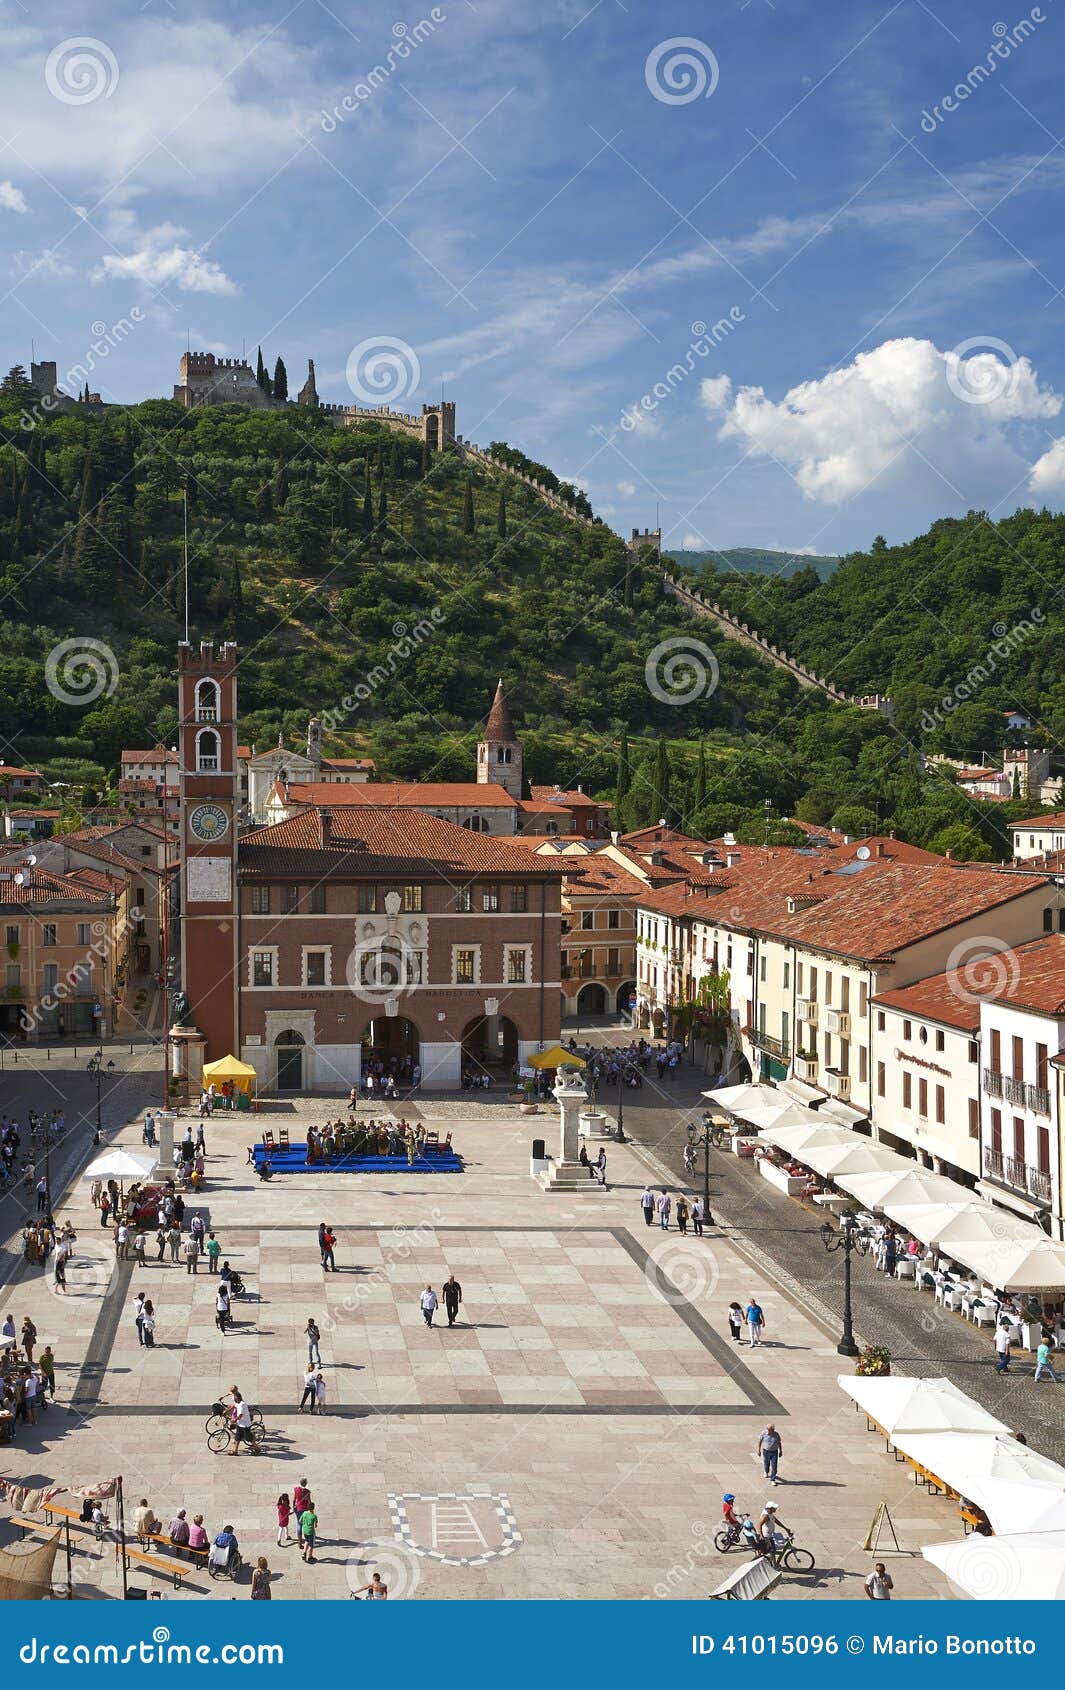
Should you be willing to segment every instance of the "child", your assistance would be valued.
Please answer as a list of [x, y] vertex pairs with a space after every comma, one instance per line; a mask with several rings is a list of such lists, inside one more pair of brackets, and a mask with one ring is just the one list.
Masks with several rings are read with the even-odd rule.
[[278, 1524], [277, 1537], [278, 1546], [282, 1546], [282, 1533], [284, 1533], [286, 1542], [292, 1542], [290, 1523], [292, 1512], [292, 1507], [288, 1493], [282, 1493], [277, 1500], [277, 1520]]

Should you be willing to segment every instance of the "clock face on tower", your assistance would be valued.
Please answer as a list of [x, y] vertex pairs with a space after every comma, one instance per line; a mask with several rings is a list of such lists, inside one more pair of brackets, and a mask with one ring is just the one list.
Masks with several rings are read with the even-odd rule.
[[204, 842], [216, 842], [225, 836], [229, 827], [229, 817], [225, 809], [216, 804], [204, 803], [192, 809], [189, 819], [189, 830], [195, 838]]

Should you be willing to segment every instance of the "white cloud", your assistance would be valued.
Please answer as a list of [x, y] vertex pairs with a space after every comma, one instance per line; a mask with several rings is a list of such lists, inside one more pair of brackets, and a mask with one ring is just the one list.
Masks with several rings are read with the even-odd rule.
[[705, 378], [700, 385], [700, 396], [706, 408], [711, 411], [724, 410], [728, 403], [732, 387], [731, 380], [727, 375]]
[[718, 438], [739, 440], [751, 455], [771, 457], [789, 469], [805, 498], [835, 505], [861, 492], [879, 478], [912, 472], [911, 457], [961, 497], [980, 498], [1021, 466], [1021, 425], [1058, 415], [1065, 400], [1042, 386], [1029, 360], [980, 349], [1001, 344], [986, 339], [942, 352], [931, 341], [908, 338], [884, 342], [843, 368], [790, 389], [779, 402], [769, 399], [762, 387], [740, 387], [730, 399], [717, 378], [703, 384], [702, 400], [710, 412], [725, 412]]
[[22, 277], [31, 275], [61, 277], [68, 277], [74, 274], [74, 267], [53, 250], [46, 249], [36, 253], [26, 250], [21, 250], [14, 253], [10, 273]]
[[[622, 413], [622, 422], [627, 431], [652, 438], [660, 432], [660, 424], [653, 412], [644, 408], [637, 402], [625, 407]], [[624, 419], [628, 419], [627, 425]]]
[[130, 279], [154, 288], [164, 288], [175, 284], [180, 291], [229, 296], [237, 291], [236, 286], [219, 265], [192, 247], [181, 244], [179, 237], [186, 231], [165, 223], [142, 235], [139, 248], [125, 255], [106, 255], [93, 279]]
[[1056, 438], [1051, 446], [1033, 465], [1028, 485], [1031, 492], [1049, 495], [1065, 493], [1065, 438]]
[[633, 481], [622, 480], [617, 485], [617, 491], [623, 496], [627, 498], [633, 496], [636, 492], [636, 485]]
[[688, 532], [683, 536], [680, 549], [687, 551], [701, 551], [709, 549], [704, 537], [695, 532]]
[[0, 208], [18, 213], [25, 213], [29, 210], [22, 191], [9, 180], [0, 180]]

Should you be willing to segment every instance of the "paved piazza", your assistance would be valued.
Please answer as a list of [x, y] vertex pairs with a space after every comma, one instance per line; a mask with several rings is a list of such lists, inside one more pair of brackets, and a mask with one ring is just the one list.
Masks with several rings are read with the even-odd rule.
[[[554, 1123], [481, 1108], [447, 1116], [467, 1172], [450, 1176], [291, 1175], [260, 1185], [244, 1162], [250, 1126], [222, 1116], [208, 1126], [210, 1187], [201, 1210], [251, 1294], [234, 1305], [237, 1327], [223, 1338], [214, 1326], [212, 1278], [169, 1264], [117, 1265], [83, 1185], [60, 1208], [80, 1232], [66, 1300], [51, 1293], [35, 1269], [19, 1268], [3, 1300], [18, 1322], [28, 1312], [58, 1356], [58, 1405], [0, 1456], [3, 1472], [31, 1483], [83, 1481], [123, 1472], [129, 1513], [144, 1495], [165, 1523], [180, 1506], [203, 1514], [210, 1533], [232, 1521], [245, 1557], [267, 1554], [278, 1599], [344, 1595], [380, 1567], [396, 1597], [702, 1597], [738, 1562], [711, 1549], [724, 1488], [753, 1508], [768, 1497], [754, 1443], [768, 1417], [783, 1433], [779, 1511], [816, 1556], [817, 1572], [785, 1582], [781, 1595], [858, 1597], [871, 1559], [862, 1547], [878, 1501], [886, 1499], [903, 1549], [960, 1533], [955, 1507], [916, 1488], [837, 1390], [835, 1340], [752, 1263], [749, 1246], [646, 1229], [637, 1199], [651, 1165], [637, 1149], [608, 1147], [610, 1187], [570, 1198], [543, 1194], [529, 1176], [532, 1134], [553, 1135]], [[203, 1431], [209, 1404], [235, 1382], [263, 1411], [269, 1433], [263, 1457], [211, 1455]], [[275, 1497], [308, 1479], [323, 1530], [317, 1566], [304, 1566], [295, 1547], [276, 1548]], [[319, 1322], [329, 1404], [322, 1418], [297, 1414], [308, 1315]], [[417, 1300], [426, 1281], [438, 1288], [453, 1270], [465, 1294], [458, 1327], [424, 1327]], [[767, 1312], [767, 1343], [754, 1354], [731, 1343], [724, 1310], [754, 1292]], [[918, 1555], [890, 1558], [899, 1597], [946, 1595], [948, 1586]], [[109, 1595], [118, 1589], [112, 1550], [76, 1558], [78, 1580]], [[320, 1102], [262, 1114], [257, 1127], [287, 1125], [294, 1139], [328, 1112]], [[156, 1349], [139, 1347], [131, 1297], [142, 1284], [157, 1307]], [[322, 1274], [315, 1238], [321, 1219], [338, 1231], [337, 1274]], [[229, 1598], [234, 1587], [195, 1572], [179, 1595]], [[170, 1584], [133, 1567], [131, 1581], [173, 1595]], [[116, 1141], [139, 1150], [139, 1128], [129, 1125]]]

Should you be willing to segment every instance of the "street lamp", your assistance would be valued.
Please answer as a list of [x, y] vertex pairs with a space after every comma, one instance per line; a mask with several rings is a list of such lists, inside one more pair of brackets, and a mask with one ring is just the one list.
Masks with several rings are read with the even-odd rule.
[[703, 1117], [701, 1137], [700, 1131], [695, 1122], [689, 1121], [687, 1125], [688, 1139], [693, 1148], [701, 1143], [704, 1155], [703, 1190], [704, 1225], [715, 1225], [710, 1208], [709, 1183], [709, 1160], [711, 1144], [710, 1116]]
[[618, 1115], [615, 1138], [617, 1143], [623, 1143], [627, 1142], [623, 1124], [624, 1088], [625, 1084], [624, 1072], [620, 1072], [618, 1077], [619, 1087]]
[[101, 1047], [95, 1054], [96, 1106], [94, 1143], [99, 1144], [102, 1140], [101, 1099], [102, 1069], [102, 1061], [103, 1051]]
[[840, 1218], [840, 1231], [836, 1234], [826, 1218], [819, 1230], [822, 1243], [826, 1251], [830, 1254], [841, 1249], [844, 1253], [844, 1298], [843, 1333], [836, 1352], [845, 1357], [856, 1357], [861, 1353], [853, 1335], [851, 1289], [851, 1252], [854, 1247], [855, 1223], [853, 1215], [846, 1213]]

